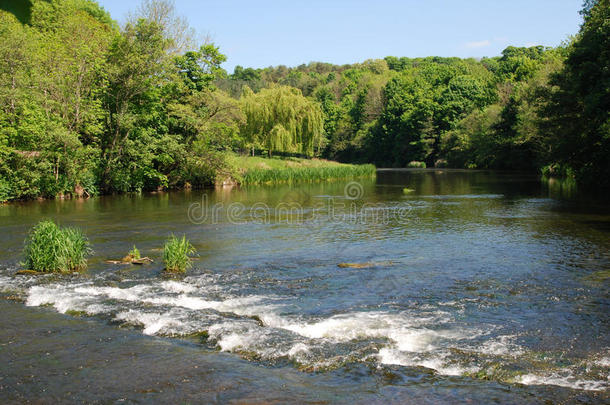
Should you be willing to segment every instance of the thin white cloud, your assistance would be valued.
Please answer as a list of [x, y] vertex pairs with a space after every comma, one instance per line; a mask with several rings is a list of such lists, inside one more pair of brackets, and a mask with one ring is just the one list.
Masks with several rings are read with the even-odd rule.
[[482, 40], [484, 41], [479, 41], [469, 42], [465, 44], [465, 47], [469, 49], [473, 49], [486, 47], [491, 45], [491, 41], [489, 40]]

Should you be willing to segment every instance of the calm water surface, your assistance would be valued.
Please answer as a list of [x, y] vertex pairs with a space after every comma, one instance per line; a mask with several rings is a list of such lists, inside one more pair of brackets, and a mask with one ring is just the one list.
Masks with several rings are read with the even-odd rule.
[[[610, 401], [610, 207], [604, 202], [562, 197], [561, 192], [525, 175], [481, 172], [413, 170], [409, 171], [379, 171], [376, 180], [259, 187], [224, 190], [102, 197], [88, 200], [33, 202], [0, 206], [0, 291], [4, 299], [0, 300], [0, 401], [5, 402], [39, 401], [46, 402], [304, 402], [409, 403], [484, 402], [522, 403], [565, 402], [603, 403]], [[44, 217], [84, 228], [96, 251], [85, 274], [69, 276], [14, 276], [27, 230]], [[169, 233], [186, 234], [200, 253], [185, 277], [163, 278], [160, 247]], [[105, 263], [109, 259], [121, 259], [134, 244], [155, 262], [147, 266], [129, 266]], [[359, 264], [355, 267], [338, 267], [342, 263]]]

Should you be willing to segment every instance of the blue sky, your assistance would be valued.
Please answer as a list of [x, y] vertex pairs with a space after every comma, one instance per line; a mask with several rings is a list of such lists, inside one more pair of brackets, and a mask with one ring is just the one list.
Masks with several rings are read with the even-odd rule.
[[[209, 35], [229, 60], [222, 66], [231, 73], [235, 65], [247, 67], [263, 67], [282, 64], [292, 66], [313, 61], [320, 61], [341, 64], [359, 62], [373, 58], [382, 58], [389, 55], [414, 57], [425, 56], [447, 56], [470, 57], [497, 56], [506, 46], [557, 45], [578, 31], [581, 20], [579, 13], [583, 0], [325, 0], [244, 1], [240, 0], [174, 0], [178, 14], [185, 15], [198, 33]], [[122, 22], [128, 11], [135, 9], [138, 1], [118, 0], [97, 0], [117, 21]]]

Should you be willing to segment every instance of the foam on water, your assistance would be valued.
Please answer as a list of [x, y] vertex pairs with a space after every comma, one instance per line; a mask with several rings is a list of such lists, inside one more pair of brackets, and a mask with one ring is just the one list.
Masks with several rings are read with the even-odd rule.
[[118, 313], [114, 319], [117, 321], [122, 321], [130, 324], [143, 325], [143, 333], [149, 335], [155, 335], [164, 330], [166, 334], [170, 334], [170, 330], [176, 330], [175, 328], [181, 326], [182, 322], [170, 311], [162, 314], [160, 313], [147, 313], [130, 309], [130, 310]]
[[181, 282], [173, 281], [164, 281], [159, 284], [162, 288], [169, 292], [180, 293], [191, 293], [196, 291], [197, 287], [193, 285]]
[[68, 287], [60, 285], [53, 285], [49, 286], [34, 286], [30, 288], [27, 294], [27, 298], [25, 304], [29, 306], [52, 305], [59, 313], [65, 313], [70, 310], [73, 311], [83, 311], [93, 315], [101, 313], [111, 309], [111, 307], [100, 305], [99, 300], [92, 296], [82, 294], [79, 287]]
[[565, 370], [562, 374], [556, 373], [546, 375], [530, 374], [522, 375], [516, 381], [525, 385], [553, 385], [575, 389], [595, 391], [602, 391], [610, 388], [610, 384], [606, 381], [582, 380], [573, 376], [570, 370]]
[[[598, 360], [594, 361], [594, 364], [601, 367], [605, 367], [610, 368], [610, 357], [603, 357]], [[610, 376], [609, 377], [610, 379]]]
[[378, 356], [379, 362], [383, 364], [407, 366], [418, 366], [432, 369], [443, 375], [462, 375], [465, 373], [477, 372], [480, 368], [473, 366], [463, 366], [453, 363], [448, 359], [450, 355], [446, 352], [441, 352], [430, 355], [422, 355], [421, 353], [407, 352], [385, 347], [380, 350]]
[[521, 356], [525, 353], [523, 348], [512, 341], [517, 337], [513, 335], [505, 335], [503, 336], [499, 336], [493, 339], [489, 339], [477, 347], [474, 351], [490, 355], [500, 356], [515, 357]]
[[357, 312], [333, 316], [316, 322], [298, 322], [280, 317], [273, 313], [260, 314], [260, 318], [265, 325], [290, 331], [311, 339], [327, 339], [337, 342], [346, 342], [351, 340], [369, 338], [385, 338], [396, 342], [401, 349], [415, 351], [430, 350], [434, 348], [434, 342], [446, 338], [457, 338], [461, 336], [460, 332], [451, 330], [439, 331], [427, 329], [422, 325], [436, 325], [449, 321], [448, 313], [440, 311], [419, 317], [406, 313], [395, 314], [384, 312]]
[[[429, 368], [442, 375], [462, 375], [478, 372], [483, 366], [455, 354], [454, 348], [460, 352], [501, 358], [505, 361], [513, 361], [526, 353], [525, 349], [515, 343], [516, 335], [488, 336], [495, 328], [477, 329], [456, 322], [453, 315], [446, 311], [447, 307], [463, 308], [469, 300], [441, 302], [437, 305], [421, 305], [415, 310], [404, 310], [400, 312], [376, 311], [355, 311], [316, 319], [288, 311], [289, 298], [266, 295], [236, 295], [231, 288], [220, 284], [215, 276], [206, 275], [198, 277], [192, 276], [179, 281], [124, 280], [120, 286], [97, 285], [98, 280], [75, 283], [70, 281], [35, 286], [25, 277], [19, 279], [0, 276], [0, 289], [10, 291], [22, 289], [28, 306], [52, 305], [58, 312], [80, 311], [90, 315], [103, 315], [115, 322], [140, 327], [145, 335], [182, 336], [207, 331], [209, 342], [225, 352], [254, 353], [261, 359], [273, 361], [280, 358], [288, 358], [300, 364], [316, 367], [327, 367], [347, 361], [375, 361], [379, 364]], [[554, 385], [585, 390], [602, 390], [608, 388], [608, 381], [577, 378], [564, 369], [547, 375], [534, 372], [521, 376], [517, 382], [528, 385]], [[607, 368], [610, 362], [607, 355], [588, 362], [596, 367]]]
[[245, 322], [233, 321], [231, 322], [224, 322], [213, 325], [208, 329], [209, 336], [216, 341], [221, 350], [230, 352], [237, 349], [244, 350], [249, 350], [255, 348], [261, 344], [266, 338], [265, 332], [251, 322]]

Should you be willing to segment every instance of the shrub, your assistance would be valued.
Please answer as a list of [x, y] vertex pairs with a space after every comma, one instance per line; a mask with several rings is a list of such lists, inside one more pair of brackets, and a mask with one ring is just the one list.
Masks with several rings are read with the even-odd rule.
[[416, 161], [412, 161], [407, 164], [408, 169], [409, 168], [426, 168], [426, 166], [425, 162]]
[[178, 238], [171, 234], [171, 237], [166, 241], [163, 252], [163, 258], [165, 265], [165, 270], [171, 272], [185, 272], [192, 264], [189, 256], [195, 254], [196, 250], [186, 238], [185, 236]]
[[52, 221], [46, 220], [39, 223], [34, 227], [27, 238], [24, 251], [25, 262], [21, 264], [28, 269], [40, 272], [64, 272], [79, 271], [85, 269], [87, 265], [87, 258], [92, 252], [88, 240], [78, 228], [61, 228]]
[[558, 163], [553, 163], [542, 167], [541, 172], [543, 176], [548, 177], [574, 178], [575, 174], [572, 168], [566, 165], [556, 164]]
[[1, 177], [0, 178], [0, 203], [7, 201], [12, 198], [12, 192], [10, 184], [8, 181]]

